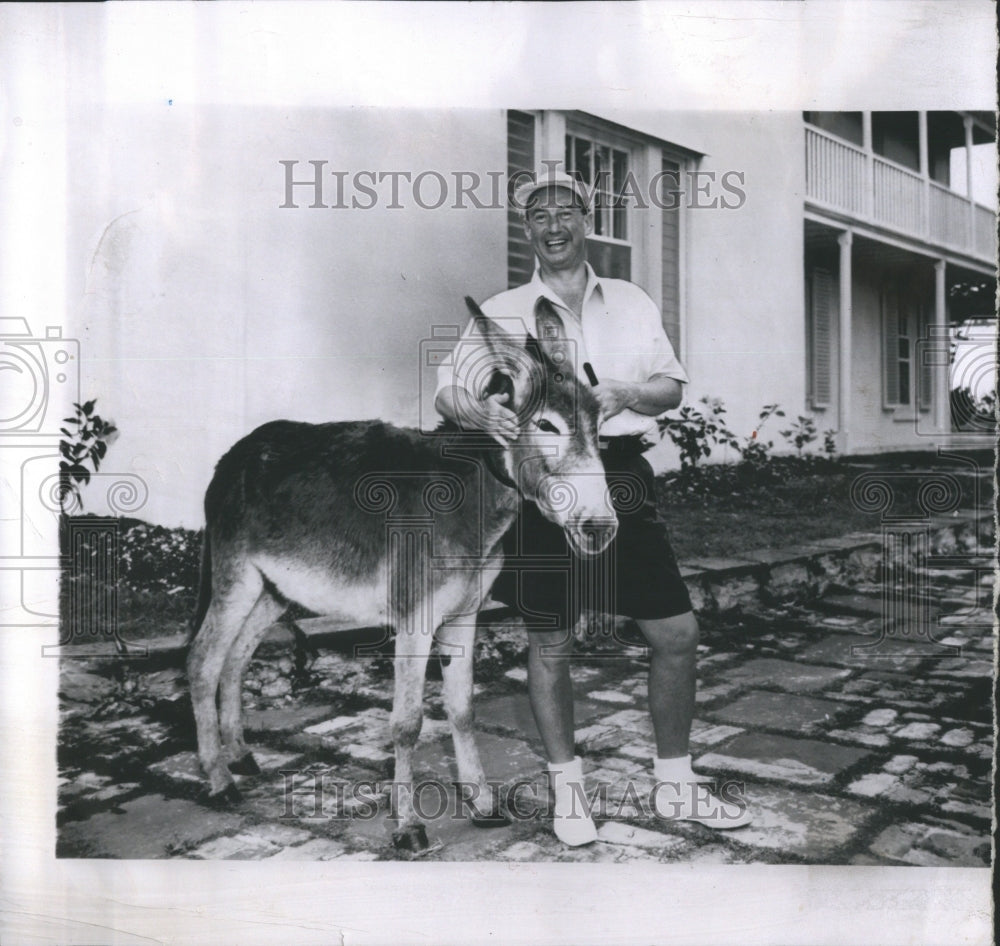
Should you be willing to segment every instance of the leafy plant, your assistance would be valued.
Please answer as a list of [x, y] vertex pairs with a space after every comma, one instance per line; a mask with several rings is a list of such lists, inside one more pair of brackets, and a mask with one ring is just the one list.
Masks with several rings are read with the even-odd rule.
[[950, 395], [950, 400], [952, 423], [957, 430], [989, 430], [994, 426], [995, 404], [996, 399], [993, 391], [977, 397], [969, 387], [951, 388]]
[[736, 438], [725, 425], [724, 418], [727, 410], [720, 398], [701, 397], [700, 403], [705, 405], [706, 413], [687, 405], [680, 409], [677, 417], [660, 419], [659, 424], [661, 432], [665, 432], [679, 449], [682, 470], [695, 469], [701, 459], [711, 455], [712, 447], [724, 445], [737, 446]]
[[783, 430], [779, 432], [784, 439], [795, 446], [797, 453], [801, 458], [803, 448], [815, 441], [818, 436], [815, 420], [810, 416], [799, 415], [796, 421], [791, 423], [788, 430]]
[[136, 520], [129, 520], [120, 535], [118, 569], [120, 583], [134, 591], [152, 591], [173, 594], [182, 592], [194, 596], [198, 586], [202, 536], [201, 532], [180, 528], [169, 528]]
[[70, 427], [63, 427], [59, 430], [64, 436], [59, 442], [60, 453], [62, 458], [59, 465], [59, 500], [61, 512], [65, 513], [70, 500], [82, 510], [83, 506], [79, 484], [88, 484], [92, 475], [87, 463], [97, 472], [110, 444], [116, 439], [117, 429], [112, 422], [104, 420], [93, 411], [97, 400], [91, 400], [81, 404], [74, 403], [75, 415], [62, 420]]
[[836, 431], [832, 428], [824, 431], [823, 451], [829, 460], [833, 460], [837, 452], [836, 435]]
[[741, 462], [753, 466], [761, 466], [767, 461], [770, 450], [774, 447], [773, 440], [764, 441], [758, 436], [766, 423], [772, 416], [785, 417], [784, 412], [780, 409], [778, 404], [764, 405], [758, 416], [758, 425], [749, 437], [745, 438], [743, 445], [736, 445], [741, 457]]

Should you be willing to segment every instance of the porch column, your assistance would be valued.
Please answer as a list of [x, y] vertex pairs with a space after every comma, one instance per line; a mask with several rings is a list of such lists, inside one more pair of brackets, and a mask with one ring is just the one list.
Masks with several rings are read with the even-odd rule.
[[871, 111], [862, 111], [862, 146], [864, 153], [864, 182], [865, 188], [862, 205], [864, 216], [872, 217], [874, 210], [874, 197], [873, 150], [872, 115]]
[[966, 195], [968, 199], [968, 235], [967, 246], [971, 248], [974, 244], [975, 236], [975, 204], [973, 199], [972, 178], [973, 118], [967, 114], [963, 119], [965, 138], [966, 164]]
[[838, 427], [841, 453], [847, 453], [850, 439], [852, 373], [851, 341], [852, 313], [852, 253], [853, 233], [848, 229], [838, 236], [839, 250], [839, 362], [838, 385]]
[[[924, 355], [930, 355], [932, 351], [938, 356], [934, 358], [933, 368], [934, 425], [937, 431], [946, 436], [951, 433], [950, 388], [949, 368], [950, 364], [950, 348], [947, 325], [946, 300], [946, 260], [940, 259], [934, 262], [935, 278], [934, 307], [934, 328], [932, 336], [937, 342]], [[943, 351], [943, 356], [937, 353]]]
[[918, 112], [919, 173], [923, 179], [921, 218], [922, 231], [925, 235], [929, 234], [930, 181], [928, 146], [927, 112], [922, 110]]

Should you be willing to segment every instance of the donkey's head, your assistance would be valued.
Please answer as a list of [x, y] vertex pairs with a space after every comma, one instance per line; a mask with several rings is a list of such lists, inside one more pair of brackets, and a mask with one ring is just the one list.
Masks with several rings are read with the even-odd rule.
[[490, 352], [482, 365], [487, 377], [483, 398], [500, 392], [509, 395], [505, 405], [518, 416], [518, 438], [503, 451], [508, 474], [523, 496], [534, 501], [545, 517], [562, 527], [572, 548], [584, 557], [599, 554], [610, 544], [618, 527], [599, 454], [598, 437], [599, 405], [591, 389], [580, 382], [574, 372], [560, 318], [546, 298], [539, 299], [534, 313], [541, 340], [529, 334], [524, 345], [488, 318], [470, 298], [467, 303]]

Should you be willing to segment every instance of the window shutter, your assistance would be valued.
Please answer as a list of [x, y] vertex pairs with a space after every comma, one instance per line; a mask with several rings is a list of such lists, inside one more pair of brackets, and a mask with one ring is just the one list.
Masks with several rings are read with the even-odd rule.
[[811, 284], [810, 327], [810, 364], [811, 402], [814, 407], [828, 406], [831, 400], [832, 376], [831, 364], [832, 352], [832, 330], [834, 295], [833, 274], [828, 270], [818, 268], [813, 270]]
[[883, 379], [884, 385], [883, 394], [885, 406], [899, 406], [899, 342], [898, 319], [898, 301], [894, 292], [885, 288], [882, 293], [883, 347]]
[[922, 304], [919, 308], [919, 340], [916, 346], [916, 352], [920, 362], [917, 366], [918, 378], [918, 406], [921, 411], [927, 411], [931, 408], [933, 397], [933, 378], [931, 362], [931, 347], [925, 339], [929, 339], [929, 331], [926, 308]]
[[[508, 182], [516, 182], [518, 173], [527, 171], [534, 174], [535, 130], [535, 120], [532, 115], [510, 109], [507, 113], [507, 162]], [[508, 203], [507, 219], [508, 227], [508, 288], [512, 288], [529, 282], [534, 272], [534, 261], [533, 252], [524, 233], [521, 214]]]
[[[665, 331], [675, 351], [680, 354], [680, 292], [681, 284], [680, 261], [680, 200], [676, 194], [664, 197], [661, 193], [660, 198], [664, 208], [662, 212], [662, 278], [661, 282], [662, 302], [662, 319]], [[662, 158], [662, 189], [672, 191], [680, 186], [681, 168], [677, 162]]]

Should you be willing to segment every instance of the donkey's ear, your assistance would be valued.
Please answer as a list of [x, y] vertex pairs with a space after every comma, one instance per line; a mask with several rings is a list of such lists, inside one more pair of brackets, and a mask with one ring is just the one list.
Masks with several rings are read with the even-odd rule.
[[534, 311], [535, 319], [540, 338], [544, 343], [553, 340], [566, 337], [563, 320], [549, 300], [542, 295], [536, 302]]
[[504, 344], [508, 345], [517, 344], [514, 340], [502, 327], [488, 317], [471, 297], [466, 296], [465, 301], [478, 330], [492, 347]]
[[524, 349], [531, 358], [539, 365], [544, 367], [546, 364], [546, 357], [542, 348], [537, 338], [529, 332], [525, 339]]
[[471, 296], [465, 296], [465, 302], [472, 316], [477, 319], [486, 317], [479, 306]]
[[564, 323], [561, 317], [548, 299], [541, 297], [536, 302], [534, 314], [536, 324], [540, 337], [535, 343], [547, 359], [551, 361], [558, 368], [573, 370], [570, 348], [566, 335]]

